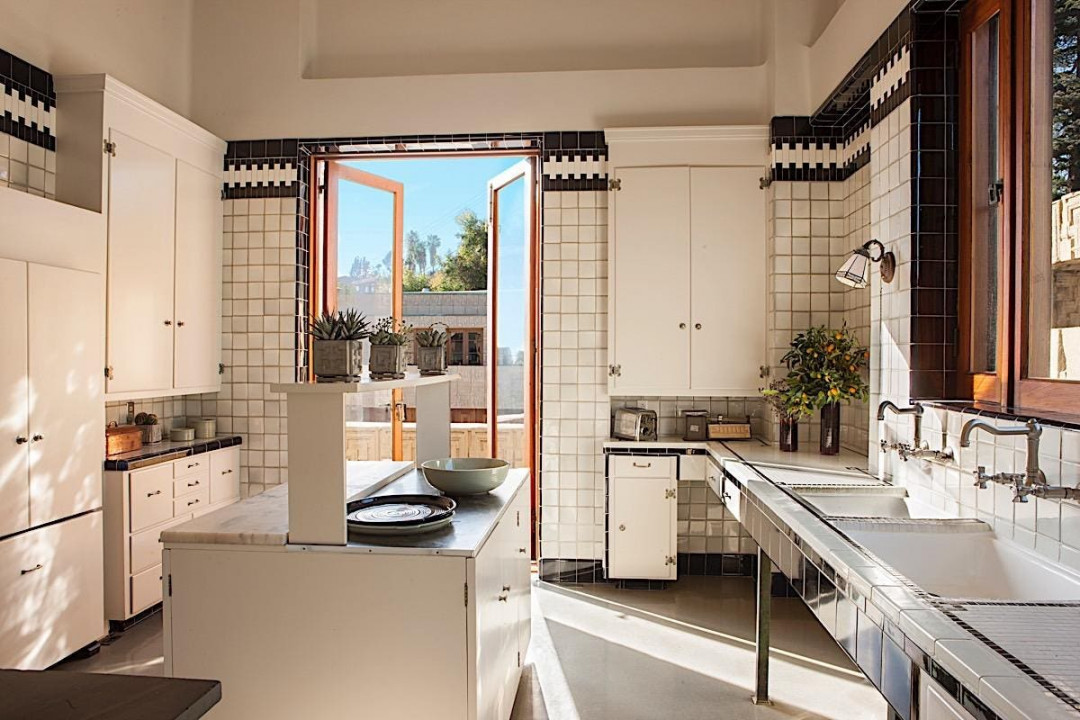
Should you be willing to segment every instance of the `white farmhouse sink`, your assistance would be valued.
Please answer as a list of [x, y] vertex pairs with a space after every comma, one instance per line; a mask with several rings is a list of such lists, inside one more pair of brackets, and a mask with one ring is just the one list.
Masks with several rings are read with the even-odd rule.
[[774, 466], [758, 466], [756, 470], [775, 483], [786, 486], [820, 486], [824, 485], [845, 486], [891, 487], [886, 483], [865, 473], [798, 469]]
[[835, 526], [882, 561], [926, 591], [947, 598], [1028, 601], [1065, 601], [1080, 600], [1080, 576], [1055, 566], [1036, 554], [997, 537], [987, 524], [967, 523], [951, 526], [944, 524], [882, 524], [878, 530], [871, 524], [852, 520], [834, 522]]
[[873, 492], [873, 488], [868, 488], [864, 491], [860, 488], [858, 492], [826, 492], [810, 491], [798, 493], [803, 500], [814, 507], [824, 516], [834, 517], [889, 518], [900, 519], [943, 519], [953, 517], [942, 510], [915, 501], [902, 492]]

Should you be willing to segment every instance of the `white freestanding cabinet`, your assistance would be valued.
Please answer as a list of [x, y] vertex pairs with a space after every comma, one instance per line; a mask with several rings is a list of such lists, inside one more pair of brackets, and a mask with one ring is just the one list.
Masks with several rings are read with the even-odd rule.
[[614, 395], [744, 395], [757, 393], [760, 366], [766, 361], [766, 197], [760, 186], [768, 144], [765, 128], [727, 128], [619, 129], [605, 131], [611, 147], [610, 175], [615, 182], [611, 190], [609, 230], [609, 390]]
[[102, 576], [101, 469], [104, 453], [103, 377], [105, 229], [101, 215], [0, 188], [0, 337], [5, 338], [0, 358], [0, 608], [0, 668], [43, 669], [104, 635]]
[[648, 456], [614, 455], [609, 457], [607, 575], [614, 579], [649, 579], [672, 580], [677, 577], [677, 539], [676, 532], [677, 502], [677, 458], [673, 456]]
[[107, 325], [106, 338], [107, 395], [110, 400], [219, 391], [222, 239], [221, 182], [225, 142], [104, 74], [56, 78], [57, 91], [71, 127], [57, 154], [57, 199], [106, 214], [108, 221]]

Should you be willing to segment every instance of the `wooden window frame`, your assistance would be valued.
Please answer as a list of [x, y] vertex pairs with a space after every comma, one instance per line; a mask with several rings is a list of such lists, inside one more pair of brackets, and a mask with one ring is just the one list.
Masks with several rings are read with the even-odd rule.
[[[965, 7], [961, 17], [961, 30], [960, 219], [960, 321], [961, 333], [958, 361], [961, 377], [974, 400], [1013, 407], [1025, 412], [1046, 412], [1069, 415], [1080, 415], [1080, 381], [1029, 377], [1032, 236], [1041, 230], [1037, 214], [1047, 209], [1033, 207], [1036, 184], [1050, 180], [1035, 177], [1033, 138], [1049, 130], [1049, 117], [1044, 123], [1033, 117], [1032, 102], [1035, 53], [1035, 6], [1052, 0], [974, 0]], [[970, 301], [971, 243], [970, 170], [972, 158], [970, 129], [971, 111], [970, 31], [994, 12], [1000, 7], [1002, 28], [1002, 175], [1006, 180], [999, 291], [1002, 311], [998, 318], [998, 365], [996, 375], [972, 374], [969, 353], [972, 328]]]

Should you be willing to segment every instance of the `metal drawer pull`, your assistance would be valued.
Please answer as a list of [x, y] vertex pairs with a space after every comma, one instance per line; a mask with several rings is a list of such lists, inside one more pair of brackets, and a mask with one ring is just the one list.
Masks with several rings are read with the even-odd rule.
[[505, 595], [499, 595], [497, 599], [498, 599], [499, 602], [507, 602], [509, 596]]
[[159, 489], [151, 493], [147, 493], [147, 497], [149, 498], [154, 496], [159, 495], [163, 492]]
[[201, 481], [193, 481], [195, 482], [191, 482], [187, 483], [187, 487], [194, 487], [199, 485]]
[[187, 504], [189, 507], [195, 504], [199, 503], [199, 499], [196, 499], [189, 501]]
[[20, 575], [24, 575], [43, 569], [44, 565], [40, 563], [35, 566], [29, 569], [24, 569], [20, 571]]
[[32, 436], [32, 441], [36, 442], [40, 441], [44, 439], [44, 436], [41, 434], [36, 434]]
[[651, 468], [651, 461], [650, 463], [640, 464], [636, 462], [633, 462], [633, 467], [638, 468]]
[[519, 548], [518, 551], [521, 554], [526, 554], [527, 552], [527, 548], [526, 548], [522, 547], [524, 548]]
[[509, 592], [511, 589], [512, 588], [508, 585], [503, 585], [502, 588], [503, 592]]
[[200, 463], [196, 462], [197, 463], [191, 463], [187, 465], [188, 470], [189, 469], [193, 468], [198, 467]]
[[231, 469], [226, 469], [228, 470], [224, 470], [220, 473], [223, 475], [225, 475], [233, 473], [233, 470]]

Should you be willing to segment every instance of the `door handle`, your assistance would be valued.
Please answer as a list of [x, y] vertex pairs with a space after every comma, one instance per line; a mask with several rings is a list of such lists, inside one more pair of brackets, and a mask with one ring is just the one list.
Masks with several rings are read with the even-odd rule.
[[20, 571], [20, 575], [24, 575], [43, 569], [44, 565], [39, 563], [33, 567], [28, 569], [24, 569]]
[[164, 320], [164, 325], [167, 326], [172, 326], [172, 324], [173, 324], [171, 320]]
[[636, 462], [632, 462], [633, 467], [640, 468], [644, 469], [651, 468], [651, 461], [650, 463], [640, 464]]
[[162, 493], [160, 489], [150, 493], [146, 493], [148, 498], [153, 497]]
[[177, 323], [177, 327], [182, 327], [185, 325], [184, 321], [178, 321]]
[[526, 554], [527, 552], [527, 548], [526, 548], [522, 547], [524, 548], [519, 548], [518, 551], [519, 554]]
[[681, 323], [679, 323], [679, 329], [686, 329], [687, 326], [685, 322]]
[[187, 487], [194, 487], [200, 485], [200, 481], [193, 481], [195, 482], [191, 482], [187, 483]]
[[17, 436], [15, 440], [16, 444], [19, 445], [26, 444], [29, 440], [25, 437], [21, 436]]
[[32, 436], [32, 442], [36, 442], [40, 441], [44, 439], [44, 436], [41, 434], [36, 434]]
[[497, 599], [498, 599], [499, 602], [507, 602], [509, 596], [505, 595], [499, 595]]
[[702, 329], [702, 324], [700, 323], [696, 323], [695, 325], [695, 329], [699, 330]]

